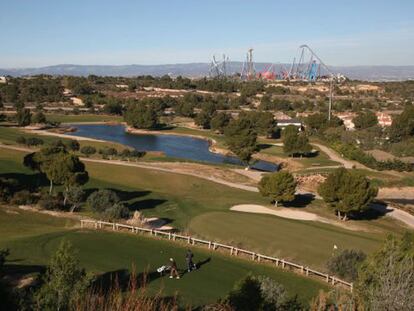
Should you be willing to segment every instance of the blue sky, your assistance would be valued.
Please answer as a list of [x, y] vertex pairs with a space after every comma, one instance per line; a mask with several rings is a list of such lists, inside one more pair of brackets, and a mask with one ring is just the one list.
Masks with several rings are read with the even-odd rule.
[[270, 62], [291, 62], [299, 45], [306, 43], [329, 65], [414, 65], [414, 0], [309, 1], [219, 0], [167, 0], [137, 1], [117, 0], [0, 0], [0, 68], [40, 66], [66, 63], [77, 64], [154, 64], [200, 62], [207, 62], [213, 54], [227, 53], [231, 60], [242, 60], [248, 47], [253, 47], [255, 60]]

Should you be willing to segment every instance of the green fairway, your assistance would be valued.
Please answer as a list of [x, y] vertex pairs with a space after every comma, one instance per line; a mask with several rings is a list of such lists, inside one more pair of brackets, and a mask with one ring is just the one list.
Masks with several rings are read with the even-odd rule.
[[[173, 226], [183, 231], [189, 230], [194, 234], [214, 240], [219, 239], [223, 241], [253, 249], [265, 254], [281, 256], [293, 259], [299, 263], [324, 270], [326, 261], [332, 254], [332, 250], [334, 243], [342, 248], [359, 248], [369, 253], [377, 248], [388, 231], [401, 232], [401, 225], [387, 218], [370, 220], [368, 228], [371, 232], [345, 230], [334, 225], [285, 219], [269, 215], [244, 214], [228, 211], [232, 205], [250, 203], [267, 205], [268, 201], [257, 193], [240, 190], [194, 177], [139, 168], [97, 163], [85, 163], [91, 179], [85, 189], [108, 188], [114, 189], [131, 210], [138, 210], [148, 217], [163, 217]], [[20, 173], [14, 175], [28, 182], [42, 182], [21, 165], [23, 153], [0, 149], [0, 173]], [[90, 214], [87, 209], [80, 212]]]
[[271, 256], [277, 256], [305, 264], [318, 269], [326, 270], [325, 262], [333, 253], [333, 246], [337, 245], [340, 250], [347, 249], [359, 249], [369, 253], [380, 247], [385, 234], [358, 232], [354, 232], [318, 222], [284, 219], [276, 216], [242, 213], [230, 212], [215, 212], [201, 215], [193, 219], [190, 225], [190, 231], [198, 234], [209, 239], [215, 239], [227, 243], [231, 243], [255, 251], [260, 251]]
[[147, 271], [149, 279], [149, 291], [154, 294], [162, 289], [164, 295], [170, 296], [179, 293], [181, 305], [191, 304], [194, 306], [215, 301], [229, 292], [237, 281], [250, 273], [257, 275], [266, 275], [283, 284], [292, 295], [297, 294], [301, 301], [306, 302], [316, 295], [319, 289], [328, 289], [324, 283], [307, 278], [266, 265], [261, 265], [196, 248], [192, 248], [195, 255], [195, 262], [200, 262], [200, 268], [196, 271], [189, 274], [184, 274], [180, 280], [170, 279], [166, 276], [160, 277], [155, 268], [167, 263], [170, 257], [174, 257], [177, 261], [180, 270], [185, 268], [185, 255], [186, 247], [180, 244], [124, 233], [115, 233], [98, 231], [73, 229], [65, 229], [64, 226], [73, 225], [73, 222], [51, 217], [13, 209], [6, 212], [4, 208], [0, 208], [0, 248], [7, 247], [11, 250], [11, 265], [28, 273], [35, 272], [38, 267], [46, 265], [62, 239], [70, 240], [75, 248], [79, 251], [77, 255], [83, 267], [92, 272], [100, 274], [112, 272], [123, 274], [134, 266], [138, 274]]

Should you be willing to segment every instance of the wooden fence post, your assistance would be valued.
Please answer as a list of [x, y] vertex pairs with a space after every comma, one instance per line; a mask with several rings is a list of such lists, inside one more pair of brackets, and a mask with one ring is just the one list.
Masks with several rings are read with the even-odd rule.
[[113, 223], [113, 229], [115, 232], [115, 223]]
[[326, 278], [326, 282], [329, 283], [329, 275], [327, 273]]
[[209, 241], [208, 245], [208, 249], [211, 249], [211, 241]]
[[252, 259], [254, 262], [256, 254], [254, 253], [252, 253]]
[[282, 258], [282, 268], [285, 268], [285, 262]]
[[306, 268], [306, 276], [309, 276], [309, 270], [310, 269]]

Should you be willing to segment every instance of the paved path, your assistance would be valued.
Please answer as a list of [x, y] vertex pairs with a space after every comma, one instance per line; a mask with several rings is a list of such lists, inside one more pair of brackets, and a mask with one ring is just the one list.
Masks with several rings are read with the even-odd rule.
[[322, 151], [327, 154], [330, 159], [336, 162], [337, 162], [341, 163], [344, 167], [349, 169], [354, 167], [359, 168], [371, 170], [371, 169], [355, 161], [348, 160], [342, 157], [342, 156], [332, 149], [322, 144], [312, 142], [311, 144], [317, 147]]

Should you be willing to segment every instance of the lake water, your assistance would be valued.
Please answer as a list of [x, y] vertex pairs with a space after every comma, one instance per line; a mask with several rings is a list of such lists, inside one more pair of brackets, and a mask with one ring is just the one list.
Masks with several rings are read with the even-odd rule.
[[[71, 125], [77, 128], [76, 132], [70, 134], [70, 135], [87, 137], [115, 142], [127, 145], [141, 151], [159, 151], [170, 157], [219, 164], [224, 163], [238, 165], [242, 165], [241, 161], [235, 157], [227, 156], [210, 152], [209, 149], [209, 143], [207, 140], [185, 136], [154, 134], [132, 134], [126, 133], [124, 125], [88, 125], [83, 125], [75, 124]], [[265, 171], [275, 171], [279, 168], [277, 164], [258, 160], [252, 166], [252, 168]]]

